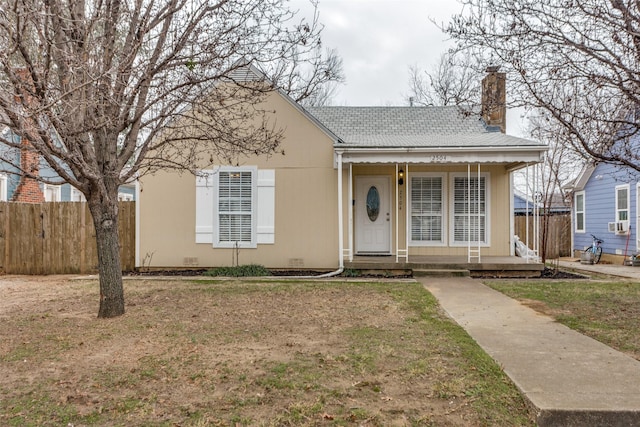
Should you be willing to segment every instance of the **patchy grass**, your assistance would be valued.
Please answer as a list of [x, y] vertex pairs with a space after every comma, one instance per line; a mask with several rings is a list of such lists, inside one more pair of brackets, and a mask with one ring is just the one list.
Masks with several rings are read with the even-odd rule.
[[598, 280], [555, 280], [513, 281], [508, 280], [484, 281], [487, 285], [509, 296], [519, 300], [537, 310], [553, 317], [559, 322], [563, 324], [640, 360], [640, 283], [617, 279], [605, 278]]
[[33, 426], [84, 425], [225, 426], [377, 426], [400, 425], [423, 426], [510, 426], [533, 425], [533, 415], [509, 379], [463, 330], [442, 314], [434, 298], [420, 284], [404, 282], [339, 282], [153, 281], [126, 281], [127, 315], [112, 320], [96, 320], [97, 282], [66, 282], [55, 285], [40, 283], [26, 289], [14, 287], [10, 293], [0, 283], [0, 376], [0, 425]]

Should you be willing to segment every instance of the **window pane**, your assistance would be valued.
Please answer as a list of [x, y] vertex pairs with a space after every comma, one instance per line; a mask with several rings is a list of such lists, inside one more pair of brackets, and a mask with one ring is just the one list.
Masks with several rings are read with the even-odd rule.
[[375, 222], [378, 217], [380, 210], [380, 198], [379, 193], [376, 187], [372, 186], [368, 191], [366, 201], [366, 208], [368, 217], [371, 222]]
[[626, 209], [628, 204], [627, 197], [627, 190], [628, 189], [624, 188], [622, 189], [618, 189], [617, 194], [618, 204], [617, 208], [620, 209]]
[[580, 194], [576, 195], [576, 210], [577, 212], [581, 212], [584, 211], [584, 196], [583, 194]]
[[584, 230], [584, 213], [577, 213], [576, 216], [576, 229], [579, 230]]
[[442, 241], [442, 213], [443, 209], [442, 202], [442, 177], [412, 177], [411, 186], [411, 241], [425, 241], [438, 242]]
[[486, 242], [486, 181], [485, 177], [454, 177], [454, 241], [457, 242], [477, 241]]
[[219, 172], [218, 206], [219, 218], [219, 241], [228, 243], [239, 242], [250, 243], [252, 239], [252, 172]]

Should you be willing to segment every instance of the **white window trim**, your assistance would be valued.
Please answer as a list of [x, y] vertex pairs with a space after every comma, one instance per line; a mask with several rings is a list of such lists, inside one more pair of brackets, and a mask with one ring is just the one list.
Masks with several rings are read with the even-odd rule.
[[[574, 195], [574, 204], [575, 208], [574, 217], [575, 233], [586, 233], [586, 196], [584, 191], [577, 191]], [[583, 213], [582, 214], [583, 218], [583, 228], [581, 229], [578, 228], [578, 223], [577, 216], [579, 212]], [[580, 194], [582, 197], [582, 211], [579, 211], [577, 207], [577, 198]]]
[[[630, 184], [622, 184], [624, 185], [619, 185], [615, 187], [615, 222], [622, 221], [629, 221], [631, 212], [630, 207]], [[627, 197], [627, 203], [625, 209], [619, 209], [618, 204], [618, 194], [619, 190], [626, 190]], [[627, 215], [627, 219], [623, 220], [619, 219], [619, 212], [623, 212], [621, 211], [626, 211]]]
[[[71, 186], [70, 191], [70, 200], [73, 202], [86, 202], [86, 198], [85, 198], [84, 194], [77, 189], [75, 187]], [[76, 198], [78, 199], [80, 200], [76, 200]]]
[[[455, 242], [455, 221], [454, 216], [455, 188], [455, 178], [475, 178], [479, 175], [476, 173], [472, 173], [469, 175], [465, 172], [453, 172], [449, 174], [449, 197], [449, 247], [468, 247], [468, 242]], [[479, 176], [485, 178], [485, 241], [480, 242], [480, 247], [491, 247], [491, 188], [490, 173], [486, 172], [481, 172]], [[475, 245], [477, 242], [471, 242]]]
[[[448, 186], [446, 173], [424, 172], [417, 172], [410, 175], [409, 179], [409, 198], [408, 203], [409, 207], [408, 224], [407, 232], [409, 236], [409, 246], [416, 247], [443, 247], [447, 246], [447, 226], [449, 218], [448, 215], [448, 204], [447, 200], [448, 196], [447, 192]], [[412, 177], [438, 177], [442, 178], [442, 218], [441, 231], [442, 241], [432, 241], [412, 240], [411, 236], [412, 218], [412, 208], [413, 200], [411, 199], [412, 195]]]
[[6, 174], [0, 174], [0, 201], [8, 201], [8, 178]]
[[[61, 200], [61, 185], [56, 185], [46, 184], [47, 183], [43, 184], [43, 193], [45, 197], [45, 201], [48, 202], [60, 202]], [[48, 196], [49, 190], [52, 190], [53, 196], [53, 200], [51, 200]]]
[[257, 248], [257, 182], [258, 168], [255, 166], [234, 167], [226, 166], [217, 167], [214, 179], [216, 183], [214, 187], [213, 196], [213, 212], [214, 216], [213, 227], [213, 246], [217, 248], [235, 248], [237, 242], [219, 242], [219, 182], [220, 172], [251, 172], [252, 187], [251, 202], [251, 242], [238, 242], [237, 247], [242, 248]]

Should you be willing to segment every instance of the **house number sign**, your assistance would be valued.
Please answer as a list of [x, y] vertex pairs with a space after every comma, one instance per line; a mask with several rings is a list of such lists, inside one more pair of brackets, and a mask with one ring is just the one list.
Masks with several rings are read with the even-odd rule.
[[443, 162], [447, 161], [447, 156], [445, 155], [431, 155], [430, 157], [430, 161], [433, 162]]

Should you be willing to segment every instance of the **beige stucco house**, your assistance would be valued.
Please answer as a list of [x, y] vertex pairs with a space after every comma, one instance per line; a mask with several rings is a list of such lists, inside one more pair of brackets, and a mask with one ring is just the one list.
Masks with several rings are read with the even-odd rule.
[[270, 94], [265, 102], [284, 132], [283, 155], [247, 158], [237, 167], [223, 164], [201, 169], [200, 176], [163, 172], [141, 178], [138, 196], [137, 266], [162, 268], [209, 267], [254, 263], [277, 269], [338, 269], [361, 256], [375, 256], [399, 264], [419, 256], [462, 257], [469, 262], [482, 262], [483, 257], [513, 257], [513, 196], [512, 171], [541, 161], [546, 145], [506, 135], [504, 131], [504, 74], [494, 70], [485, 77], [485, 100], [498, 99], [498, 108], [483, 107], [484, 117], [457, 107], [322, 107], [305, 109], [283, 94], [276, 92]]

